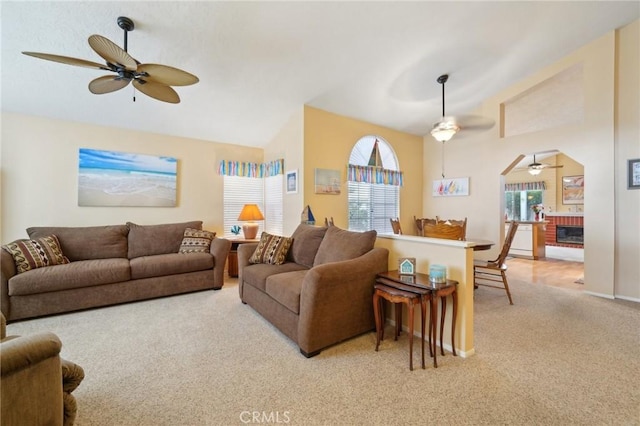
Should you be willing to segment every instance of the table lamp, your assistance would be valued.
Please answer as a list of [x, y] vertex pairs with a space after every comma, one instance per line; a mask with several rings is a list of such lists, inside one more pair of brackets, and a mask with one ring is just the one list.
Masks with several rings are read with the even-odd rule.
[[239, 221], [246, 221], [247, 223], [243, 224], [242, 228], [245, 239], [255, 239], [258, 232], [259, 224], [253, 221], [260, 221], [265, 219], [259, 208], [257, 204], [245, 204], [242, 209], [238, 218]]

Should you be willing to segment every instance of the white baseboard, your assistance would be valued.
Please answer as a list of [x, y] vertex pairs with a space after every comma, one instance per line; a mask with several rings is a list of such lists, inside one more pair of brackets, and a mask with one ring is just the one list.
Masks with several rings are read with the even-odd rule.
[[640, 298], [634, 298], [626, 296], [618, 295], [613, 296], [617, 299], [618, 299], [635, 302], [640, 303]]
[[611, 295], [607, 294], [592, 292], [593, 291], [584, 290], [583, 293], [595, 296], [613, 300], [615, 297]]

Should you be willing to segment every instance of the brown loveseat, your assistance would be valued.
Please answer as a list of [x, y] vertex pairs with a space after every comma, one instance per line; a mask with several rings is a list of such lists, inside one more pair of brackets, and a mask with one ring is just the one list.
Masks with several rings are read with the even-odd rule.
[[250, 264], [249, 260], [258, 244], [243, 244], [238, 247], [239, 287], [240, 297], [243, 303], [248, 304], [298, 345], [301, 353], [307, 357], [317, 355], [323, 348], [374, 329], [372, 298], [376, 274], [388, 270], [388, 250], [373, 247], [376, 237], [376, 231], [350, 232], [334, 226], [318, 227], [300, 224], [292, 236], [293, 240], [285, 263], [278, 265], [262, 263]]
[[74, 422], [77, 410], [76, 400], [72, 393], [84, 379], [84, 371], [79, 365], [61, 358], [59, 354], [62, 346], [58, 337], [53, 333], [45, 332], [24, 336], [6, 336], [5, 319], [0, 313], [0, 322], [1, 394], [0, 402], [2, 425], [58, 425], [71, 426]]
[[223, 286], [224, 266], [232, 243], [228, 240], [214, 237], [207, 253], [179, 253], [186, 228], [202, 230], [202, 221], [144, 226], [135, 224], [83, 227], [33, 227], [26, 230], [31, 240], [56, 235], [63, 254], [71, 263], [41, 267], [18, 273], [12, 254], [4, 247], [1, 252], [0, 308], [8, 321], [83, 309], [207, 289], [219, 289]]

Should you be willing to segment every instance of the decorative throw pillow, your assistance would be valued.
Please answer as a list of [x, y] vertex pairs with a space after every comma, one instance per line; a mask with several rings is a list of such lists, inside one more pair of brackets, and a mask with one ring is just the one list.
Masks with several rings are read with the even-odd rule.
[[27, 239], [17, 240], [2, 247], [12, 255], [18, 273], [22, 273], [34, 269], [47, 266], [69, 263], [69, 259], [63, 255], [59, 241], [56, 235], [48, 236], [29, 240]]
[[288, 237], [273, 235], [266, 232], [262, 232], [260, 241], [255, 251], [249, 260], [249, 263], [262, 263], [278, 265], [283, 264], [286, 259], [288, 251], [293, 241], [293, 238]]
[[206, 253], [210, 251], [211, 242], [215, 237], [216, 233], [204, 230], [200, 230], [191, 228], [186, 228], [184, 232], [183, 239], [180, 247], [179, 252], [184, 254], [189, 253]]

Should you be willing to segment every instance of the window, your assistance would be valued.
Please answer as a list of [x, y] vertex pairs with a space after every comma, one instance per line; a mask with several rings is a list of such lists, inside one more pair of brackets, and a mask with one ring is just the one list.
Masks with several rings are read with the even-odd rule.
[[520, 191], [505, 191], [505, 203], [507, 220], [526, 221], [533, 221], [535, 214], [532, 209], [532, 206], [542, 204], [543, 196], [543, 190], [522, 190]]
[[[223, 197], [224, 207], [224, 215], [223, 219], [224, 233], [224, 237], [236, 237], [231, 232], [231, 227], [234, 225], [242, 226], [242, 222], [237, 220], [242, 208], [245, 204], [254, 203], [258, 205], [260, 209], [266, 217], [263, 199], [264, 197], [263, 179], [237, 176], [224, 176], [224, 193]], [[260, 230], [264, 230], [264, 221], [259, 221]], [[242, 238], [242, 231], [238, 236]]]
[[[348, 181], [348, 204], [349, 216], [348, 221], [350, 230], [359, 231], [375, 230], [380, 233], [393, 233], [389, 218], [399, 217], [399, 186], [382, 184]], [[390, 170], [398, 171], [397, 158], [389, 145], [384, 139], [372, 135], [368, 135], [360, 139], [355, 145], [350, 156], [349, 163], [358, 166], [368, 166], [374, 146], [377, 140], [381, 162], [384, 168]]]
[[284, 184], [283, 174], [280, 174], [264, 178], [264, 193], [265, 215], [266, 221], [264, 230], [269, 233], [276, 235], [283, 235], [283, 182]]

